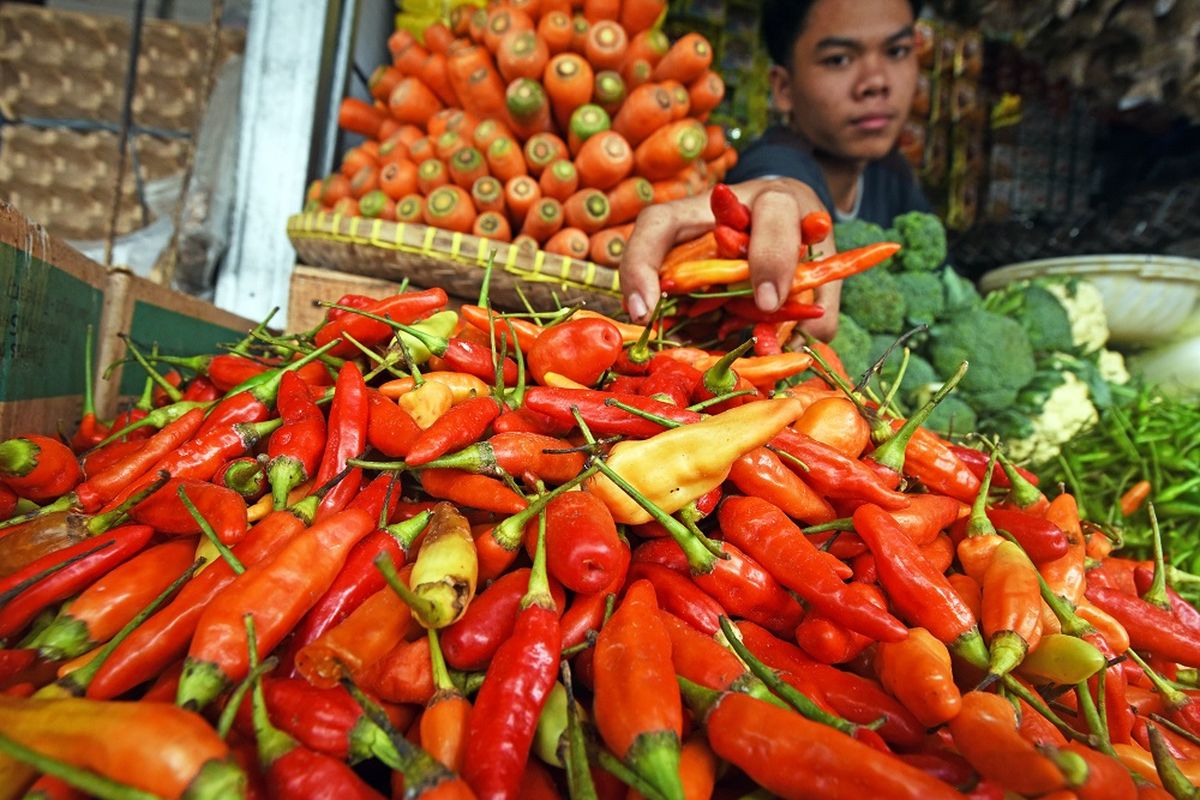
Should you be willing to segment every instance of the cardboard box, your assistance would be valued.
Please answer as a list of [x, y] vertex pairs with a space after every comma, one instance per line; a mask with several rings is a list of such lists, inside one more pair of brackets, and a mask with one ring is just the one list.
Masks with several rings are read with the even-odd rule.
[[84, 387], [84, 357], [87, 328], [90, 324], [95, 334], [94, 382], [96, 409], [101, 418], [115, 415], [122, 398], [138, 395], [145, 379], [137, 367], [117, 366], [108, 380], [101, 379], [104, 367], [125, 358], [125, 344], [117, 335], [123, 333], [148, 350], [156, 340], [162, 353], [176, 355], [219, 352], [218, 344], [238, 340], [257, 323], [219, 309], [200, 299], [165, 288], [120, 268], [105, 269], [49, 234], [6, 202], [0, 199], [0, 317], [4, 318], [0, 341], [0, 439], [19, 433], [70, 433], [79, 417]]

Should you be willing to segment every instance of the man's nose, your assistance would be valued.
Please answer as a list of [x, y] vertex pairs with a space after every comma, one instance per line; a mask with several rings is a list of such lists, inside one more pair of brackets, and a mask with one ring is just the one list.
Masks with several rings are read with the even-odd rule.
[[858, 95], [864, 98], [880, 96], [886, 96], [891, 88], [884, 60], [877, 56], [870, 55], [861, 59], [862, 70], [857, 86]]

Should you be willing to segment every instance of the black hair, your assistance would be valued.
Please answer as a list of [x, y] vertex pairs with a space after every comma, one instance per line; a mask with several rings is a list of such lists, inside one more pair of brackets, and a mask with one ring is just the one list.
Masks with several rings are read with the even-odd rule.
[[[760, 34], [773, 64], [790, 67], [792, 51], [805, 26], [808, 15], [815, 0], [765, 0], [760, 20]], [[919, 15], [923, 0], [908, 0], [912, 7], [914, 18]]]

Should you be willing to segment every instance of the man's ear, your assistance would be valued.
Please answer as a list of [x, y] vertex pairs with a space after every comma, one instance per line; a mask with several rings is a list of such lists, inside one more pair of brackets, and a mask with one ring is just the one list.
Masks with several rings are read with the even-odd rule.
[[792, 110], [791, 85], [791, 77], [787, 69], [778, 65], [772, 65], [769, 69], [768, 76], [771, 94], [772, 108], [784, 115], [790, 114]]

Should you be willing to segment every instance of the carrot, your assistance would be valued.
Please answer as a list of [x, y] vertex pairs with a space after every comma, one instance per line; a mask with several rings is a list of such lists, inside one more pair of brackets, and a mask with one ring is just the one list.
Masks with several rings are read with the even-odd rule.
[[469, 136], [476, 124], [475, 118], [467, 112], [459, 108], [444, 108], [435, 114], [430, 120], [427, 127], [429, 137], [434, 140], [446, 133], [451, 132], [463, 137]]
[[392, 51], [393, 65], [403, 74], [409, 76], [417, 75], [422, 64], [427, 60], [430, 52], [414, 39], [398, 49]]
[[356, 146], [347, 151], [342, 161], [339, 171], [344, 175], [351, 178], [363, 167], [378, 164], [378, 159], [372, 156], [369, 151], [360, 146]]
[[561, 129], [566, 130], [572, 114], [576, 109], [590, 101], [594, 80], [594, 74], [591, 67], [583, 57], [576, 53], [561, 53], [549, 59], [543, 77], [543, 84], [550, 98], [555, 119]]
[[442, 109], [443, 105], [436, 95], [420, 79], [407, 75], [399, 81], [388, 99], [388, 107], [393, 117], [400, 122], [418, 124], [424, 124], [438, 111]]
[[610, 130], [598, 133], [590, 137], [581, 147], [575, 159], [575, 164], [578, 171], [580, 184], [585, 187], [591, 187], [603, 190], [611, 189], [631, 173], [634, 162], [633, 151], [626, 140], [620, 134]]
[[676, 178], [652, 182], [655, 204], [664, 203], [691, 196], [687, 182]]
[[350, 186], [350, 193], [355, 199], [360, 199], [366, 194], [379, 188], [379, 178], [380, 170], [374, 164], [365, 164], [351, 177]]
[[359, 198], [359, 210], [362, 217], [377, 218], [389, 221], [395, 221], [395, 201], [380, 190], [376, 189]]
[[615, 20], [620, 16], [621, 0], [583, 0], [583, 17], [591, 24], [595, 24], [600, 21], [607, 20]]
[[591, 65], [597, 70], [616, 69], [623, 63], [628, 47], [628, 38], [625, 30], [612, 16], [592, 22], [585, 43], [585, 55]]
[[577, 155], [585, 142], [595, 135], [611, 129], [611, 121], [608, 115], [599, 105], [588, 103], [578, 107], [571, 115], [568, 128], [567, 141], [569, 149], [573, 155]]
[[632, 90], [613, 121], [612, 129], [621, 134], [635, 148], [654, 132], [667, 126], [672, 120], [672, 100], [669, 92], [659, 84], [644, 84]]
[[332, 213], [350, 217], [354, 217], [359, 216], [359, 210], [358, 201], [352, 197], [347, 196], [339, 199], [332, 207]]
[[376, 99], [386, 102], [395, 86], [403, 76], [402, 72], [394, 66], [383, 64], [376, 68], [368, 80], [368, 92]]
[[398, 201], [405, 196], [417, 192], [417, 167], [412, 161], [404, 159], [392, 162], [384, 166], [380, 171], [379, 182], [380, 188], [391, 198]]
[[564, 224], [564, 215], [563, 204], [556, 198], [542, 197], [530, 210], [526, 215], [521, 228], [521, 233], [533, 237], [541, 245], [562, 228]]
[[428, 158], [436, 157], [436, 153], [433, 139], [431, 137], [423, 136], [409, 143], [408, 147], [410, 159], [417, 165]]
[[422, 33], [424, 44], [430, 52], [444, 54], [448, 46], [456, 36], [447, 25], [439, 20], [427, 26]]
[[527, 174], [526, 166], [520, 146], [512, 138], [502, 137], [496, 139], [489, 145], [486, 156], [490, 172], [502, 181], [507, 181], [518, 176]]
[[542, 249], [546, 252], [578, 259], [587, 259], [589, 247], [589, 239], [587, 234], [578, 228], [570, 227], [565, 227], [543, 244]]
[[555, 161], [561, 159], [569, 158], [570, 154], [567, 145], [554, 133], [546, 132], [534, 135], [527, 140], [524, 146], [524, 155], [530, 174], [540, 176], [545, 168]]
[[671, 97], [672, 105], [672, 120], [678, 120], [688, 116], [690, 108], [690, 96], [688, 92], [687, 87], [678, 81], [672, 80], [666, 80], [661, 83], [662, 87], [667, 90]]
[[542, 4], [541, 0], [508, 0], [508, 5], [512, 8], [523, 12], [536, 22], [542, 13]]
[[654, 199], [653, 187], [649, 181], [642, 177], [637, 176], [624, 179], [607, 193], [610, 207], [609, 224], [624, 224], [635, 219], [642, 209], [653, 203]]
[[[381, 123], [377, 135], [377, 141], [381, 143], [389, 139], [394, 133], [402, 128], [403, 124], [392, 118], [389, 114]], [[376, 101], [377, 105], [381, 101]]]
[[[671, 45], [670, 41], [664, 32], [657, 28], [646, 29], [636, 33], [627, 28], [627, 32], [631, 37], [626, 55], [626, 63], [638, 60], [643, 60], [647, 62], [652, 70], [669, 50]], [[630, 2], [637, 2], [637, 0], [630, 0]]]
[[504, 85], [488, 51], [484, 47], [468, 45], [461, 47], [452, 47], [447, 54], [447, 65], [450, 83], [465, 109], [478, 119], [493, 117], [503, 118], [504, 108]]
[[412, 223], [424, 223], [425, 198], [419, 194], [411, 193], [396, 202], [395, 214], [397, 222]]
[[434, 147], [436, 157], [445, 161], [449, 161], [455, 153], [467, 147], [470, 147], [470, 143], [463, 138], [460, 134], [454, 131], [446, 130], [434, 139]]
[[719, 74], [711, 70], [706, 70], [700, 77], [691, 82], [688, 86], [688, 92], [690, 100], [690, 113], [698, 118], [702, 119], [721, 103], [725, 93], [725, 84]]
[[550, 103], [542, 84], [531, 78], [517, 78], [510, 83], [506, 91], [506, 101], [509, 119], [516, 137], [521, 140], [527, 140], [535, 134], [549, 131], [552, 127]]
[[470, 15], [467, 34], [470, 40], [478, 44], [482, 44], [487, 26], [488, 20], [488, 13], [486, 9], [482, 8], [478, 8]]
[[603, 70], [596, 73], [593, 90], [593, 101], [603, 108], [610, 116], [616, 112], [626, 97], [626, 89], [625, 82], [620, 73], [614, 70]]
[[442, 102], [449, 106], [459, 106], [460, 104], [457, 94], [449, 78], [449, 70], [447, 57], [442, 53], [435, 53], [430, 54], [420, 65], [416, 74], [439, 98]]
[[401, 125], [390, 138], [396, 138], [408, 147], [414, 142], [425, 135], [422, 128], [413, 124], [406, 123]]
[[563, 203], [566, 224], [571, 227], [579, 228], [589, 235], [605, 227], [608, 223], [610, 209], [606, 195], [602, 191], [592, 188], [579, 189]]
[[444, 162], [436, 158], [429, 158], [419, 164], [417, 170], [417, 181], [419, 192], [428, 197], [434, 189], [447, 185], [450, 181], [448, 171]]
[[473, 147], [467, 146], [457, 151], [448, 162], [449, 175], [453, 183], [466, 190], [470, 191], [477, 179], [487, 175], [487, 166], [480, 151]]
[[327, 207], [333, 206], [340, 199], [350, 196], [350, 181], [348, 177], [339, 173], [334, 173], [324, 179], [320, 194], [321, 204]]
[[572, 35], [572, 23], [570, 15], [561, 11], [553, 11], [543, 14], [538, 23], [536, 32], [538, 36], [546, 45], [549, 55], [556, 55], [569, 49]]
[[515, 30], [508, 33], [501, 39], [496, 55], [497, 68], [505, 81], [510, 83], [518, 78], [539, 79], [543, 73], [550, 56], [549, 50], [545, 42], [532, 30]]
[[306, 190], [305, 197], [306, 201], [320, 201], [321, 192], [323, 183], [319, 178], [311, 182]]
[[409, 159], [409, 152], [407, 146], [401, 141], [391, 136], [380, 145], [379, 150], [378, 163], [381, 169], [387, 165], [396, 162]]
[[572, 16], [572, 33], [570, 47], [571, 51], [581, 55], [585, 52], [587, 32], [590, 28], [590, 23], [583, 14], [577, 13]]
[[449, 18], [449, 29], [455, 37], [464, 37], [468, 35], [468, 31], [472, 15], [476, 12], [476, 7], [468, 4], [462, 4], [453, 7], [450, 11]]
[[571, 15], [578, 4], [578, 0], [541, 0], [540, 7], [540, 12], [543, 18], [548, 14], [556, 12]]
[[505, 201], [511, 219], [517, 227], [522, 226], [529, 211], [541, 198], [541, 193], [537, 182], [531, 177], [527, 175], [518, 175], [505, 182]]
[[593, 234], [589, 238], [589, 259], [594, 263], [613, 268], [619, 267], [621, 259], [628, 240], [629, 233], [632, 229], [632, 225], [625, 225], [616, 227], [606, 228]]
[[667, 5], [667, 0], [622, 0], [619, 21], [629, 35], [633, 36], [652, 28], [663, 14]]
[[513, 238], [512, 243], [517, 249], [518, 253], [527, 258], [533, 258], [539, 248], [539, 244], [536, 239], [526, 234], [519, 234]]
[[707, 134], [700, 122], [689, 118], [674, 122], [654, 132], [636, 147], [634, 156], [638, 174], [652, 181], [661, 181], [676, 175], [699, 156], [707, 142]]
[[505, 123], [497, 119], [485, 119], [477, 124], [474, 130], [473, 138], [475, 147], [485, 152], [493, 140], [502, 137], [515, 138]]
[[503, 213], [505, 209], [504, 200], [504, 186], [496, 177], [489, 175], [480, 176], [472, 185], [471, 190], [472, 201], [479, 211], [494, 211]]
[[579, 177], [575, 164], [566, 159], [559, 159], [543, 170], [539, 179], [539, 184], [543, 197], [551, 197], [563, 202], [578, 189]]
[[470, 232], [477, 214], [468, 193], [460, 187], [450, 184], [436, 188], [428, 194], [424, 211], [424, 219], [426, 224], [454, 231]]
[[672, 45], [656, 66], [653, 75], [654, 81], [676, 80], [686, 84], [698, 77], [709, 68], [712, 62], [713, 54], [711, 45], [703, 35], [693, 32], [684, 35]]
[[395, 59], [395, 55], [416, 41], [416, 37], [411, 31], [401, 28], [397, 28], [388, 38], [386, 44], [390, 55]]
[[532, 18], [523, 11], [507, 6], [497, 6], [489, 12], [486, 26], [483, 36], [484, 45], [494, 54], [499, 52], [500, 43], [504, 36], [511, 31], [534, 30], [534, 24]]
[[346, 97], [341, 102], [338, 114], [338, 125], [343, 129], [370, 138], [376, 137], [380, 126], [386, 115], [372, 105], [356, 98]]
[[701, 154], [701, 158], [708, 162], [721, 156], [725, 150], [727, 143], [724, 128], [719, 125], [711, 124], [705, 126], [707, 137], [707, 142]]
[[477, 216], [473, 224], [471, 231], [473, 235], [497, 241], [510, 242], [512, 238], [511, 227], [505, 215], [494, 210], [484, 211]]

